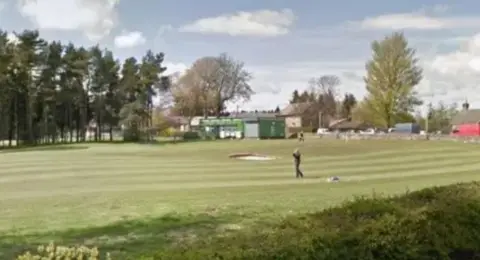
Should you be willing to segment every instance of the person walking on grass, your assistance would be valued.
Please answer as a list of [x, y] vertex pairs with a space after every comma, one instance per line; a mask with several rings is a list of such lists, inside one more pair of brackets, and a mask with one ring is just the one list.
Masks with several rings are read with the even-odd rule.
[[296, 174], [296, 178], [303, 178], [304, 176], [301, 170], [300, 169], [301, 158], [301, 154], [298, 148], [294, 150], [293, 155], [294, 159], [294, 163]]
[[298, 134], [299, 142], [304, 142], [304, 134], [303, 130]]

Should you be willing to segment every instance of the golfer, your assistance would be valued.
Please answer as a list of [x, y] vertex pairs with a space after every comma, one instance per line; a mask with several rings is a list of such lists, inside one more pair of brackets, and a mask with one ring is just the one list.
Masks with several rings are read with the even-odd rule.
[[294, 163], [296, 174], [296, 178], [303, 178], [304, 176], [301, 170], [300, 169], [301, 158], [301, 154], [298, 148], [294, 150], [293, 155], [294, 159]]

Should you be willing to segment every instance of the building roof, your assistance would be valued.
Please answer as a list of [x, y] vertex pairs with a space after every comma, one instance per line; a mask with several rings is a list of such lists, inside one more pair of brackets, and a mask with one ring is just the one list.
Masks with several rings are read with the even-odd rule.
[[283, 109], [281, 110], [280, 115], [283, 116], [290, 116], [301, 115], [307, 111], [312, 105], [311, 103], [305, 102], [303, 103], [298, 103], [290, 104]]
[[246, 113], [241, 113], [237, 114], [233, 113], [233, 114], [229, 116], [233, 118], [244, 119], [250, 119], [267, 118], [274, 118], [278, 115], [275, 113], [267, 113], [257, 112], [259, 113], [252, 112], [248, 112]]
[[452, 125], [470, 124], [475, 123], [479, 123], [480, 121], [480, 109], [471, 109], [469, 110], [465, 110], [461, 111], [455, 115], [452, 119]]
[[329, 127], [331, 128], [343, 122], [348, 121], [348, 118], [343, 118], [335, 120], [334, 120], [329, 123]]

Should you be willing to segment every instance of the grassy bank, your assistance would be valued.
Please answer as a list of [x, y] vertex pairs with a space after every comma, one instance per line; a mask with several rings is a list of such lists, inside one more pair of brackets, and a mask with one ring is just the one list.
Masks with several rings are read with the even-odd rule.
[[387, 199], [363, 198], [318, 213], [289, 217], [273, 228], [264, 229], [260, 226], [253, 230], [239, 232], [234, 235], [206, 240], [198, 240], [193, 244], [186, 244], [157, 253], [154, 259], [256, 259], [260, 260], [273, 259], [333, 260], [364, 259], [386, 260], [403, 259], [480, 259], [480, 183], [472, 183], [425, 189], [402, 196]]
[[[52, 240], [61, 244], [99, 246], [103, 252], [111, 252], [115, 260], [154, 254], [173, 246], [237, 234], [238, 238], [251, 236], [252, 230], [276, 231], [280, 221], [295, 222], [296, 216], [305, 216], [337, 205], [356, 196], [377, 194], [396, 195], [437, 185], [447, 185], [459, 182], [480, 181], [478, 157], [480, 153], [477, 146], [469, 144], [416, 141], [351, 141], [347, 143], [333, 140], [309, 139], [300, 146], [304, 156], [302, 167], [306, 175], [305, 180], [294, 179], [291, 152], [300, 144], [294, 140], [205, 142], [158, 145], [126, 144], [122, 145], [102, 144], [71, 145], [42, 150], [24, 150], [20, 152], [1, 152], [0, 163], [0, 259], [10, 259], [32, 245], [45, 244]], [[277, 157], [272, 161], [244, 161], [227, 158], [230, 153], [254, 152]], [[340, 183], [327, 183], [326, 178], [335, 175], [340, 177]]]
[[[286, 217], [274, 224], [258, 223], [245, 229], [232, 229], [228, 232], [217, 232], [222, 219], [207, 215], [195, 216], [168, 216], [148, 222], [138, 222], [122, 223], [112, 226], [81, 231], [72, 231], [61, 234], [61, 242], [71, 245], [77, 242], [74, 238], [103, 234], [150, 233], [151, 236], [140, 238], [133, 242], [123, 244], [124, 248], [137, 249], [115, 255], [113, 259], [167, 259], [171, 260], [200, 259], [263, 259], [280, 260], [284, 259], [321, 260], [344, 260], [373, 259], [377, 260], [414, 259], [451, 259], [455, 260], [476, 259], [480, 256], [480, 183], [468, 183], [425, 189], [390, 198], [369, 198], [361, 197], [337, 207], [333, 207], [317, 213], [305, 214]], [[153, 234], [166, 234], [170, 230], [177, 230], [176, 243], [172, 243], [164, 236]], [[100, 249], [104, 253], [114, 249], [103, 241], [89, 241], [90, 244], [104, 244]], [[193, 227], [203, 229], [204, 233], [190, 233], [186, 232]], [[224, 217], [223, 220], [228, 222], [232, 220]], [[22, 241], [13, 241], [27, 243], [29, 239]], [[185, 233], [178, 232], [180, 227]]]

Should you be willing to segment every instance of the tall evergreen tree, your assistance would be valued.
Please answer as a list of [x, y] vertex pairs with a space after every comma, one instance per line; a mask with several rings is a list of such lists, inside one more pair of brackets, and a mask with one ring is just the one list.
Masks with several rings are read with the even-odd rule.
[[87, 141], [87, 133], [92, 133], [92, 140], [103, 141], [105, 133], [109, 133], [108, 140], [114, 140], [114, 131], [124, 126], [127, 140], [139, 140], [144, 137], [151, 122], [155, 96], [164, 94], [169, 87], [169, 80], [161, 74], [167, 69], [162, 66], [165, 54], [148, 51], [140, 62], [133, 57], [126, 59], [122, 67], [111, 51], [95, 46], [87, 48], [70, 43], [66, 44], [56, 41], [48, 42], [41, 38], [38, 31], [24, 31], [17, 35], [18, 41], [9, 41], [6, 32], [0, 30], [0, 145], [33, 145], [41, 143], [70, 142]]
[[290, 100], [290, 104], [292, 104], [299, 103], [300, 101], [300, 95], [298, 90], [296, 89], [295, 89], [292, 94], [292, 99]]

